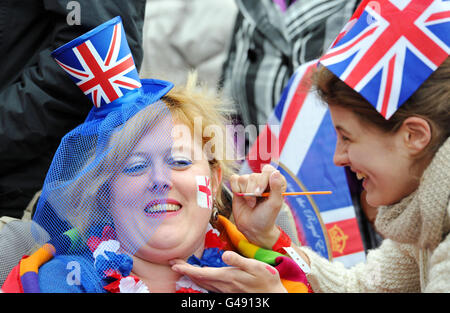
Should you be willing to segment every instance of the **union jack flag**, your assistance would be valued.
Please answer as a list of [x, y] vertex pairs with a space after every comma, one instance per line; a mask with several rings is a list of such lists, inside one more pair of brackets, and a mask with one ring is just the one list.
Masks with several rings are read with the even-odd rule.
[[363, 1], [330, 49], [319, 61], [348, 85], [363, 96], [388, 120], [391, 116], [446, 59], [450, 52], [450, 0], [379, 0], [377, 1]]
[[142, 87], [140, 81], [126, 38], [122, 23], [120, 17], [116, 17], [86, 34], [78, 38], [53, 52], [52, 54], [58, 64], [66, 71], [79, 87], [91, 100], [97, 108], [98, 108], [119, 98], [131, 90]]

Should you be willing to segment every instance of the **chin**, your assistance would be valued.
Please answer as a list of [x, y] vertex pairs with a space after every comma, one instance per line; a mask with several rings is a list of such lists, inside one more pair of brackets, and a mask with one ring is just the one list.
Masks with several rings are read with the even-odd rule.
[[176, 232], [174, 232], [172, 227], [172, 229], [159, 229], [155, 231], [149, 239], [146, 245], [149, 249], [162, 250], [167, 250], [174, 249], [186, 243], [186, 236]]
[[380, 197], [380, 195], [373, 192], [371, 192], [366, 189], [366, 193], [365, 200], [370, 206], [377, 207], [382, 205], [386, 205], [386, 200], [384, 197]]
[[172, 246], [166, 245], [164, 247], [158, 246], [147, 245], [141, 248], [137, 251], [135, 255], [140, 258], [152, 263], [161, 264], [168, 264], [168, 261], [175, 259], [181, 259], [186, 260], [197, 251], [198, 251], [198, 247], [193, 245], [188, 245], [184, 244], [176, 245]]
[[145, 245], [145, 249], [149, 251], [166, 251], [167, 254], [170, 251], [177, 251], [177, 253], [188, 253], [192, 254], [192, 251], [196, 250], [198, 246], [202, 245], [204, 241], [204, 237], [202, 233], [188, 232], [184, 232], [178, 227], [179, 231], [174, 231], [174, 227], [159, 227], [151, 236]]
[[402, 198], [396, 199], [398, 198], [390, 198], [385, 195], [380, 196], [372, 195], [369, 193], [367, 193], [366, 197], [366, 201], [369, 205], [374, 207], [385, 206], [391, 205], [396, 203], [400, 201]]

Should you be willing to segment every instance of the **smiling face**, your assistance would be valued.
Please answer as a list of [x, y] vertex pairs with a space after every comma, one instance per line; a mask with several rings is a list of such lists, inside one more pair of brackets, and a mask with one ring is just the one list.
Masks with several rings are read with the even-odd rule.
[[366, 200], [370, 205], [374, 206], [394, 204], [415, 190], [418, 185], [417, 177], [421, 174], [416, 171], [408, 149], [405, 145], [404, 133], [401, 129], [395, 133], [384, 133], [373, 126], [363, 125], [358, 117], [351, 111], [339, 106], [330, 106], [330, 111], [337, 134], [337, 140], [334, 158], [334, 163], [338, 166], [347, 166], [356, 174], [358, 178], [363, 180], [362, 184], [367, 193]]
[[[172, 137], [172, 122], [167, 120], [160, 122], [158, 126], [143, 136], [126, 160], [123, 168], [111, 183], [110, 187], [111, 197], [110, 207], [116, 228], [118, 239], [127, 246], [127, 251], [136, 251], [135, 255], [146, 260], [157, 263], [164, 263], [171, 259], [178, 257], [187, 257], [199, 250], [203, 249], [204, 237], [211, 214], [211, 206], [204, 205], [205, 201], [198, 201], [208, 190], [204, 188], [199, 192], [198, 181], [205, 181], [208, 177], [214, 186], [218, 186], [218, 177], [216, 171], [210, 169], [209, 163], [206, 157], [194, 159], [194, 150], [202, 148], [200, 143], [193, 141], [190, 133], [178, 138]], [[176, 122], [173, 127], [179, 126]]]

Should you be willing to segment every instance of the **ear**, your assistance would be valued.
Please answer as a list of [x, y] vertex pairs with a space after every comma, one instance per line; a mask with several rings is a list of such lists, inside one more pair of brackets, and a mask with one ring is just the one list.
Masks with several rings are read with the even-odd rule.
[[412, 156], [416, 155], [423, 151], [427, 146], [431, 140], [431, 127], [429, 123], [425, 119], [418, 117], [414, 116], [406, 119], [402, 124], [401, 129], [403, 132], [403, 140], [406, 147], [409, 151]]

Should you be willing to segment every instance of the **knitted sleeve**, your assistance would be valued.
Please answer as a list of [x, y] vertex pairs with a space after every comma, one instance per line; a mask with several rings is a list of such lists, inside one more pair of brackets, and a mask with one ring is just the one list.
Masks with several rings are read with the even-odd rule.
[[450, 233], [443, 242], [441, 242], [431, 255], [429, 272], [428, 277], [428, 283], [424, 290], [426, 292], [450, 292]]
[[349, 269], [345, 268], [343, 264], [339, 262], [331, 262], [315, 253], [311, 249], [304, 247], [300, 248], [309, 256], [311, 263], [311, 272], [307, 276], [310, 284], [315, 292], [337, 292], [341, 293], [348, 292], [420, 292], [420, 280], [419, 267], [415, 255], [416, 255], [414, 247], [410, 245], [397, 243], [388, 239], [383, 241], [380, 247], [369, 252], [367, 256], [366, 262], [358, 264]]

